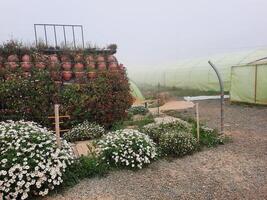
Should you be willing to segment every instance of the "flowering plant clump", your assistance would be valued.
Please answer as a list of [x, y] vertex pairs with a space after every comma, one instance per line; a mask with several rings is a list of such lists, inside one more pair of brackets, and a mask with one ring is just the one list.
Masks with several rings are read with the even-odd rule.
[[147, 125], [140, 130], [150, 136], [151, 139], [157, 144], [162, 155], [181, 156], [188, 154], [192, 152], [196, 149], [197, 145], [197, 142], [195, 138], [192, 133], [192, 125], [185, 121], [181, 120], [175, 120], [177, 121], [173, 121], [164, 123], [157, 124], [157, 123]]
[[185, 132], [169, 131], [171, 132], [167, 132], [160, 137], [159, 142], [159, 146], [160, 150], [163, 155], [179, 156], [183, 156], [191, 153], [196, 150], [197, 145], [197, 141], [195, 137], [189, 132]]
[[16, 122], [12, 121], [8, 121], [4, 122], [0, 122], [0, 153], [1, 151], [0, 160], [0, 191], [6, 199], [25, 199], [33, 195], [39, 195], [43, 196], [45, 195], [56, 186], [62, 184], [62, 176], [67, 166], [72, 163], [74, 156], [71, 148], [65, 140], [61, 140], [61, 149], [57, 147], [55, 134], [33, 122], [19, 121]]
[[147, 134], [152, 140], [158, 144], [161, 136], [167, 132], [171, 131], [184, 132], [191, 132], [192, 130], [192, 126], [187, 122], [179, 119], [179, 120], [169, 122], [161, 123], [155, 123], [149, 124], [143, 127], [140, 131]]
[[140, 131], [129, 129], [125, 129], [109, 133], [102, 139], [98, 141], [98, 151], [101, 157], [107, 164], [120, 167], [133, 168], [131, 169], [137, 168], [141, 169], [145, 165], [149, 164], [152, 160], [156, 158], [157, 154], [156, 146], [152, 140], [145, 134], [138, 132]]
[[78, 125], [74, 127], [64, 135], [64, 139], [71, 142], [78, 141], [93, 139], [99, 138], [105, 133], [105, 129], [101, 126], [95, 123], [91, 123], [87, 121], [82, 122], [84, 123]]

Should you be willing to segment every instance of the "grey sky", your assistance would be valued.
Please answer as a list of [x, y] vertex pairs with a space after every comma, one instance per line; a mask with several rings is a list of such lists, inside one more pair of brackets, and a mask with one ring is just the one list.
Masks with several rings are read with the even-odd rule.
[[13, 37], [27, 42], [34, 41], [33, 23], [59, 23], [80, 24], [84, 25], [85, 36], [85, 40], [99, 45], [103, 45], [111, 43], [116, 43], [119, 47], [117, 56], [127, 67], [133, 67], [158, 64], [171, 62], [183, 58], [205, 56], [222, 52], [226, 52], [239, 50], [261, 46], [267, 46], [267, 30], [266, 26], [267, 20], [267, 0], [131, 0], [94, 0], [96, 1], [85, 0], [0, 0], [0, 22], [1, 26], [0, 33], [0, 40], [4, 41]]

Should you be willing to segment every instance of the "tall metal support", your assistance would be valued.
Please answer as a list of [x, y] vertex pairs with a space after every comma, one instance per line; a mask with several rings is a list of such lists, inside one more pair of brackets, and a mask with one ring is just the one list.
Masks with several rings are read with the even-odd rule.
[[220, 74], [218, 70], [214, 64], [210, 61], [208, 61], [208, 62], [214, 70], [218, 78], [220, 86], [221, 98], [221, 127], [220, 134], [223, 134], [224, 132], [224, 85]]
[[57, 43], [57, 37], [56, 26], [54, 24], [53, 29], [54, 27], [54, 34], [55, 42], [56, 48], [58, 46]]

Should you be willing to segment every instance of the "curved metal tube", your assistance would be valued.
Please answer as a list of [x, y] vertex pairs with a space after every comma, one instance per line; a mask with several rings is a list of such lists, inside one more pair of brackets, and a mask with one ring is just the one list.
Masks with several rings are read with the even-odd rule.
[[223, 109], [224, 101], [224, 85], [222, 79], [218, 70], [215, 66], [211, 61], [208, 61], [208, 62], [214, 70], [218, 78], [220, 86], [221, 98], [221, 129], [220, 134], [223, 134], [224, 132], [224, 107]]

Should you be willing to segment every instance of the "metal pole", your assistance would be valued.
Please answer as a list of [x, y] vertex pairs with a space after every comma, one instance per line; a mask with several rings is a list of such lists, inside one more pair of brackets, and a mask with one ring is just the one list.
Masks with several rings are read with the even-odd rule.
[[66, 38], [66, 34], [65, 27], [63, 24], [63, 27], [64, 39], [65, 46], [67, 46]]
[[159, 96], [160, 83], [158, 81], [158, 100], [157, 105], [158, 103], [158, 108], [157, 113], [158, 111], [158, 117], [160, 113], [159, 105], [160, 107], [159, 103], [160, 105], [160, 94]]
[[84, 49], [84, 39], [83, 26], [81, 26], [82, 39], [82, 44]]
[[208, 62], [214, 70], [218, 78], [220, 86], [221, 98], [221, 130], [220, 134], [223, 134], [224, 132], [224, 106], [223, 108], [224, 102], [224, 87], [222, 79], [218, 70], [215, 66], [211, 61], [208, 61]]
[[75, 50], [76, 48], [76, 44], [75, 35], [74, 26], [72, 26], [73, 39], [74, 45]]
[[36, 46], [37, 48], [38, 43], [37, 39], [37, 35], [36, 24], [34, 24], [35, 40]]
[[44, 25], [44, 30], [45, 36], [46, 46], [48, 46], [47, 35], [46, 29], [46, 25]]
[[53, 29], [54, 27], [54, 32], [55, 42], [56, 48], [57, 46], [57, 39], [56, 28], [54, 24]]

